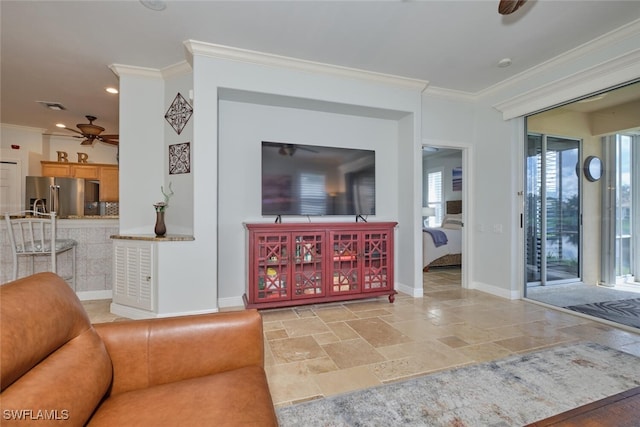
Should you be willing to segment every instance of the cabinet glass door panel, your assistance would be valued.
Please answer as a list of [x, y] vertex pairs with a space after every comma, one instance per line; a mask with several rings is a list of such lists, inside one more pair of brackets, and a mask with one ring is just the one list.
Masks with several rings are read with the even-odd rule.
[[387, 243], [389, 240], [389, 236], [387, 232], [376, 232], [374, 233], [364, 233], [363, 271], [364, 275], [363, 285], [364, 291], [385, 289], [389, 287], [388, 276], [389, 267], [387, 257]]
[[289, 236], [285, 235], [273, 235], [266, 234], [257, 236], [258, 260], [257, 265], [258, 289], [257, 300], [288, 299], [290, 294], [288, 290], [289, 283], [289, 257], [288, 259]]
[[358, 233], [348, 233], [332, 232], [330, 245], [332, 249], [331, 275], [333, 278], [330, 288], [331, 294], [355, 293], [360, 291], [361, 286], [359, 274], [360, 260], [360, 242]]
[[301, 298], [320, 297], [324, 295], [323, 280], [323, 268], [324, 238], [325, 234], [321, 232], [316, 233], [302, 234], [293, 236], [294, 251], [293, 256], [293, 273], [294, 281], [293, 286], [294, 290], [293, 294], [293, 298]]

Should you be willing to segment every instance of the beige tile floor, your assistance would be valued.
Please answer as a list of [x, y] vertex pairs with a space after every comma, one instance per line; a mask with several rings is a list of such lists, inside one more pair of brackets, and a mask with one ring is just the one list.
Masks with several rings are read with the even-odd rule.
[[[355, 302], [312, 305], [262, 311], [265, 337], [265, 366], [273, 399], [276, 406], [342, 393], [454, 367], [493, 360], [517, 353], [524, 353], [558, 344], [589, 340], [640, 356], [640, 335], [525, 301], [510, 301], [477, 291], [460, 288], [460, 270], [443, 268], [424, 273], [424, 298], [414, 298], [399, 293], [392, 305], [384, 298]], [[108, 312], [108, 301], [84, 303], [94, 322], [119, 320]]]

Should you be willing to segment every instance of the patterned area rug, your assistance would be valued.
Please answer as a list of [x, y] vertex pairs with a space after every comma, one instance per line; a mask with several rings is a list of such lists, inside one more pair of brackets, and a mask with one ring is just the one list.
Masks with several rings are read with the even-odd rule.
[[640, 328], [640, 298], [608, 301], [579, 305], [569, 306], [565, 308], [578, 312], [633, 327]]
[[612, 395], [640, 385], [640, 358], [592, 342], [560, 346], [520, 356], [515, 356], [491, 362], [446, 371], [345, 394], [278, 408], [277, 413], [281, 427], [320, 426], [324, 427], [353, 426], [461, 426], [521, 426]]

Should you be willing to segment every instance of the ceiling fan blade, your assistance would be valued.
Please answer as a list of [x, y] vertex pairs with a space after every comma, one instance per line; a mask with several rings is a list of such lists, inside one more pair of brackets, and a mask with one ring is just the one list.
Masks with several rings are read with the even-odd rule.
[[118, 145], [119, 143], [119, 135], [100, 135], [95, 138], [102, 142], [113, 145]]
[[508, 15], [514, 12], [522, 6], [527, 0], [500, 0], [498, 7], [499, 14], [504, 15]]
[[85, 145], [85, 146], [89, 145], [93, 145], [93, 140], [89, 139], [85, 139], [85, 140], [81, 142], [81, 145]]

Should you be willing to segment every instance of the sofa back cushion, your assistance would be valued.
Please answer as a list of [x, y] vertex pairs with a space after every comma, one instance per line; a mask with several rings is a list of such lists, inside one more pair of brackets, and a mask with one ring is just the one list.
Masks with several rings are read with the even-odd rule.
[[103, 343], [93, 328], [88, 317], [76, 295], [60, 277], [52, 273], [41, 273], [0, 286], [0, 343], [0, 385], [2, 392], [0, 396], [3, 421], [9, 424], [19, 418], [34, 422], [39, 417], [65, 419], [69, 425], [81, 425], [85, 423], [108, 389], [112, 378], [112, 369], [110, 360]]

